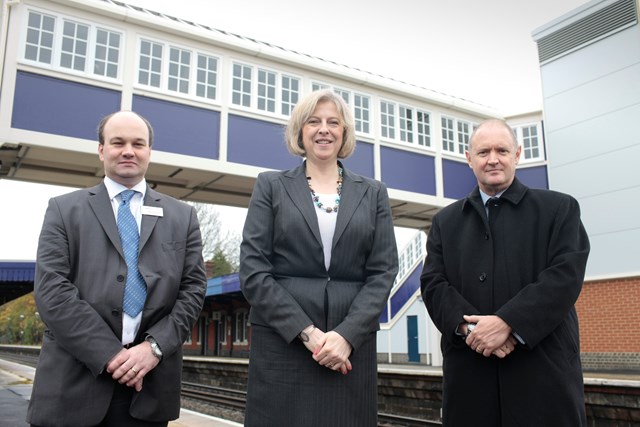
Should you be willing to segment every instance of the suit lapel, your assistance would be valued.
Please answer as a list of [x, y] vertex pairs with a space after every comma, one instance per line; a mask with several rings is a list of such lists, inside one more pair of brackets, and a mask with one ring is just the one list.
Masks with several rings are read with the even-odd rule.
[[318, 243], [322, 246], [322, 244], [317, 217], [315, 212], [313, 203], [311, 199], [309, 188], [305, 172], [306, 168], [304, 163], [298, 167], [285, 173], [281, 179], [284, 187], [294, 204], [303, 216]]
[[89, 204], [106, 234], [120, 255], [124, 258], [120, 238], [117, 227], [115, 218], [113, 212], [113, 208], [110, 201], [109, 196], [104, 183], [89, 189]]
[[[345, 230], [355, 211], [366, 191], [368, 186], [364, 185], [362, 178], [349, 172], [343, 166], [343, 186], [340, 199], [340, 206], [338, 212], [336, 226], [333, 239], [332, 250]], [[370, 206], [369, 209], [376, 209], [376, 206]]]
[[[140, 236], [139, 251], [144, 247], [150, 236], [158, 220], [158, 216], [152, 215], [142, 215]], [[148, 187], [147, 188], [143, 204], [145, 206], [162, 207], [160, 203], [162, 195]]]

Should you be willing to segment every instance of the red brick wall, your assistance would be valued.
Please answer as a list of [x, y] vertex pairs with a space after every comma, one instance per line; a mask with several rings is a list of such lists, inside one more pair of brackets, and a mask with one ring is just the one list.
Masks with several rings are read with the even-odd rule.
[[640, 352], [640, 327], [637, 321], [640, 310], [640, 277], [585, 282], [580, 296], [576, 304], [580, 325], [581, 353], [615, 352], [622, 353]]

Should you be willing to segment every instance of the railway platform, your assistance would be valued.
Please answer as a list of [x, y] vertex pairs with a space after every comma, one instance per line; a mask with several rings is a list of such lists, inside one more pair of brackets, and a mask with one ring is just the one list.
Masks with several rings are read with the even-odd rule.
[[[30, 397], [32, 384], [35, 373], [35, 368], [20, 364], [0, 358], [0, 427], [29, 427], [25, 420]], [[169, 427], [241, 427], [242, 424], [198, 413], [182, 408], [179, 419], [169, 423]]]

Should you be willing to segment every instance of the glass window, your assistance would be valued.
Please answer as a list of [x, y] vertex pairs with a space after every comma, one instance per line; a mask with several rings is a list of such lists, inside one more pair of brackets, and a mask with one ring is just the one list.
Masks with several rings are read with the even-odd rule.
[[259, 69], [258, 72], [258, 89], [257, 91], [258, 109], [275, 113], [276, 98], [276, 73], [267, 70]]
[[354, 111], [355, 127], [357, 132], [370, 133], [370, 98], [367, 96], [359, 94], [354, 94]]
[[145, 40], [141, 40], [140, 47], [139, 70], [138, 83], [149, 86], [159, 88], [161, 83], [162, 55], [163, 46], [161, 44]]
[[468, 151], [468, 145], [471, 132], [471, 123], [458, 120], [457, 125], [458, 132], [457, 133], [457, 146], [459, 154], [464, 154], [467, 149]]
[[389, 102], [381, 101], [381, 114], [380, 112], [381, 120], [381, 133], [382, 137], [393, 139], [395, 138], [395, 105]]
[[87, 54], [89, 30], [89, 26], [69, 21], [64, 21], [63, 26], [62, 44], [61, 48], [60, 67], [71, 69], [78, 71], [84, 72], [87, 60]]
[[522, 135], [522, 143], [523, 149], [524, 159], [538, 159], [541, 157], [540, 148], [540, 144], [538, 134], [538, 128], [536, 125], [521, 127]]
[[316, 91], [326, 89], [330, 88], [329, 87], [329, 85], [324, 84], [316, 82], [312, 82], [312, 91]]
[[334, 92], [338, 95], [344, 100], [347, 105], [350, 105], [350, 92], [346, 90], [335, 88], [334, 87]]
[[196, 95], [200, 97], [211, 99], [216, 99], [217, 79], [217, 74], [218, 62], [217, 58], [208, 55], [198, 54], [197, 65], [196, 90]]
[[236, 313], [235, 341], [238, 342], [246, 342], [248, 339], [248, 331], [247, 312], [241, 311]]
[[446, 117], [442, 117], [441, 120], [442, 142], [442, 150], [450, 152], [454, 152], [455, 146], [455, 136], [454, 119]]
[[169, 53], [168, 90], [188, 94], [189, 92], [190, 64], [191, 62], [191, 52], [187, 50], [174, 47], [170, 47]]
[[55, 25], [55, 18], [50, 16], [35, 12], [29, 11], [28, 22], [27, 35], [25, 47], [25, 59], [35, 61], [46, 64], [52, 64], [53, 45]]
[[235, 63], [234, 62], [233, 67], [232, 103], [239, 106], [250, 107], [251, 95], [251, 80], [252, 68], [246, 65]]
[[413, 143], [413, 110], [405, 106], [400, 106], [399, 110], [400, 140], [406, 142]]
[[423, 111], [417, 110], [416, 114], [417, 116], [417, 130], [418, 144], [422, 146], [431, 147], [430, 132], [430, 114]]
[[118, 74], [120, 44], [121, 36], [119, 33], [103, 29], [97, 29], [96, 36], [95, 56], [94, 69], [94, 74], [112, 78], [117, 78]]
[[282, 77], [282, 95], [281, 103], [282, 107], [281, 112], [284, 115], [289, 116], [297, 103], [299, 99], [300, 87], [300, 80], [296, 78], [284, 75]]
[[221, 313], [221, 316], [219, 321], [218, 322], [218, 341], [223, 344], [227, 342], [227, 316], [223, 313]]

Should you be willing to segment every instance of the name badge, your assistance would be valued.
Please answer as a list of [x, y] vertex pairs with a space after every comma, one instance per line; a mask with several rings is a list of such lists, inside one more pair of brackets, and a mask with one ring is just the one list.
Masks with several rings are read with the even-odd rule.
[[143, 206], [145, 205], [141, 206], [141, 211], [142, 215], [148, 215], [160, 217], [163, 217], [163, 208], [159, 207], [149, 206]]

